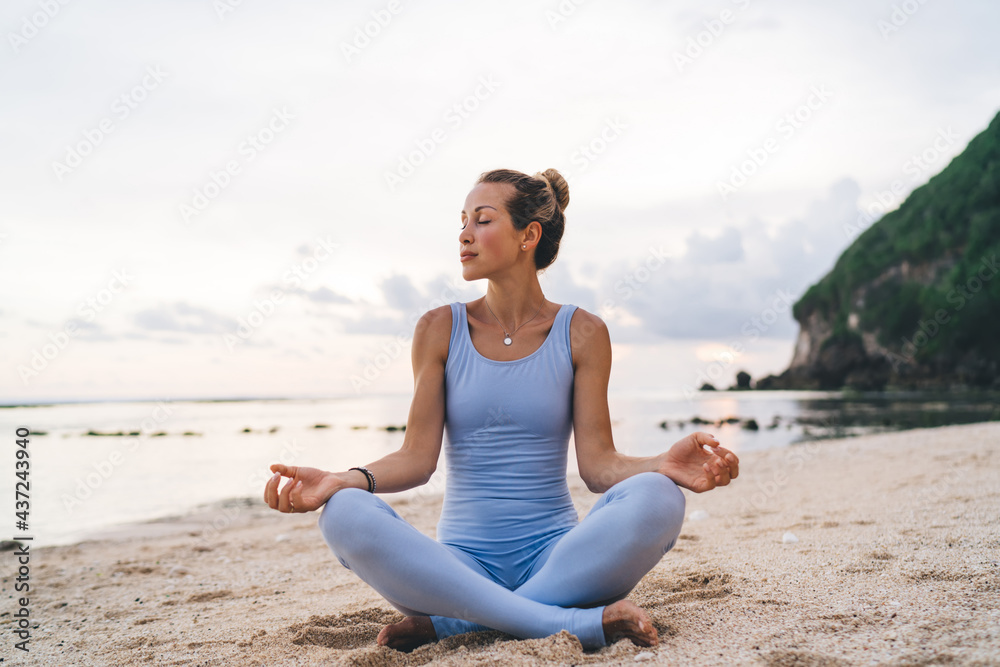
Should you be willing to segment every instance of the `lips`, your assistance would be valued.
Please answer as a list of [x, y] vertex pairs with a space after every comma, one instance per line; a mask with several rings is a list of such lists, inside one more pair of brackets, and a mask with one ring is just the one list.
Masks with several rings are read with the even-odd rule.
[[469, 259], [473, 258], [477, 256], [476, 254], [468, 253], [463, 253], [461, 256], [460, 261], [465, 261]]

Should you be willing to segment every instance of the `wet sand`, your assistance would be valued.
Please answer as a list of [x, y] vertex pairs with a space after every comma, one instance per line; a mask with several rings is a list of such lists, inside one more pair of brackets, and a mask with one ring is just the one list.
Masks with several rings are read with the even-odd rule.
[[[1000, 422], [879, 434], [741, 455], [741, 476], [730, 486], [699, 495], [686, 492], [688, 516], [678, 543], [628, 597], [649, 611], [659, 629], [660, 645], [643, 649], [623, 640], [594, 652], [583, 652], [577, 639], [566, 632], [542, 639], [519, 640], [495, 631], [450, 637], [407, 654], [375, 645], [378, 629], [402, 616], [335, 559], [315, 526], [320, 513], [285, 515], [269, 509], [260, 498], [211, 507], [187, 516], [132, 526], [80, 544], [33, 549], [31, 607], [34, 629], [28, 655], [14, 649], [12, 603], [0, 615], [5, 663], [52, 665], [445, 665], [694, 664], [847, 665], [1000, 664]], [[441, 497], [424, 493], [409, 500], [383, 495], [415, 527], [433, 536]], [[8, 550], [3, 557], [2, 597], [12, 601], [16, 563]], [[570, 486], [581, 515], [598, 499], [573, 475]]]

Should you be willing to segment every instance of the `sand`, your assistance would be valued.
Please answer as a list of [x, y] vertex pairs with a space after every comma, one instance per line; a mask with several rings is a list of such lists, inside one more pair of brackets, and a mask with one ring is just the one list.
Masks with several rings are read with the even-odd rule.
[[[628, 597], [648, 610], [659, 629], [660, 645], [644, 649], [623, 640], [594, 652], [583, 652], [577, 639], [567, 632], [541, 639], [519, 640], [495, 631], [456, 636], [404, 653], [375, 645], [377, 630], [402, 616], [333, 557], [315, 525], [320, 513], [285, 515], [270, 509], [259, 499], [228, 503], [188, 516], [139, 525], [84, 543], [33, 550], [31, 608], [35, 625], [28, 655], [13, 648], [13, 605], [6, 602], [0, 620], [4, 664], [85, 665], [445, 665], [694, 664], [843, 665], [1000, 664], [1000, 422], [872, 435], [741, 454], [742, 474], [732, 485], [703, 494], [686, 493], [689, 512], [678, 543]], [[404, 517], [432, 536], [440, 507], [440, 496], [424, 494], [406, 501], [395, 495], [384, 496]], [[573, 476], [570, 484], [581, 513], [598, 498]], [[3, 599], [13, 600], [13, 558], [3, 552]]]

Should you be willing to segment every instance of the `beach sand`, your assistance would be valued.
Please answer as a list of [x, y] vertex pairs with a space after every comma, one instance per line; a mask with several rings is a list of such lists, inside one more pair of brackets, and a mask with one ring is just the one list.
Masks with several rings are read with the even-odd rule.
[[[441, 665], [698, 664], [843, 665], [1000, 664], [1000, 423], [983, 423], [797, 444], [785, 449], [741, 454], [741, 476], [730, 485], [701, 495], [686, 492], [688, 517], [676, 545], [628, 597], [649, 611], [659, 629], [660, 645], [644, 649], [624, 641], [587, 653], [568, 632], [541, 639], [519, 640], [495, 631], [456, 636], [404, 653], [375, 645], [377, 631], [402, 616], [335, 559], [316, 527], [319, 512], [287, 515], [267, 508], [262, 499], [229, 503], [188, 516], [139, 525], [76, 545], [32, 549], [30, 607], [35, 625], [28, 655], [13, 649], [12, 604], [6, 602], [0, 620], [5, 664], [84, 665]], [[396, 495], [383, 496], [409, 521], [431, 536], [440, 510], [440, 496], [424, 494], [404, 502]], [[570, 484], [581, 514], [598, 499], [573, 475]], [[12, 552], [3, 552], [3, 598], [14, 601]], [[798, 541], [782, 541], [788, 532]]]

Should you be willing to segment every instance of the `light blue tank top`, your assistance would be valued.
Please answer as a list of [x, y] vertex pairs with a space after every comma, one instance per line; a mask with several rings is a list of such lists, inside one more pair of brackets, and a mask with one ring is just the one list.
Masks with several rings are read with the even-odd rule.
[[532, 355], [512, 361], [495, 361], [482, 356], [473, 345], [469, 329], [465, 302], [452, 302], [452, 329], [445, 371], [446, 393], [445, 450], [447, 469], [442, 513], [437, 528], [438, 540], [484, 552], [509, 553], [552, 533], [562, 533], [579, 523], [567, 484], [568, 439], [572, 431], [574, 373], [570, 343], [570, 322], [577, 305], [562, 305], [543, 344]]

